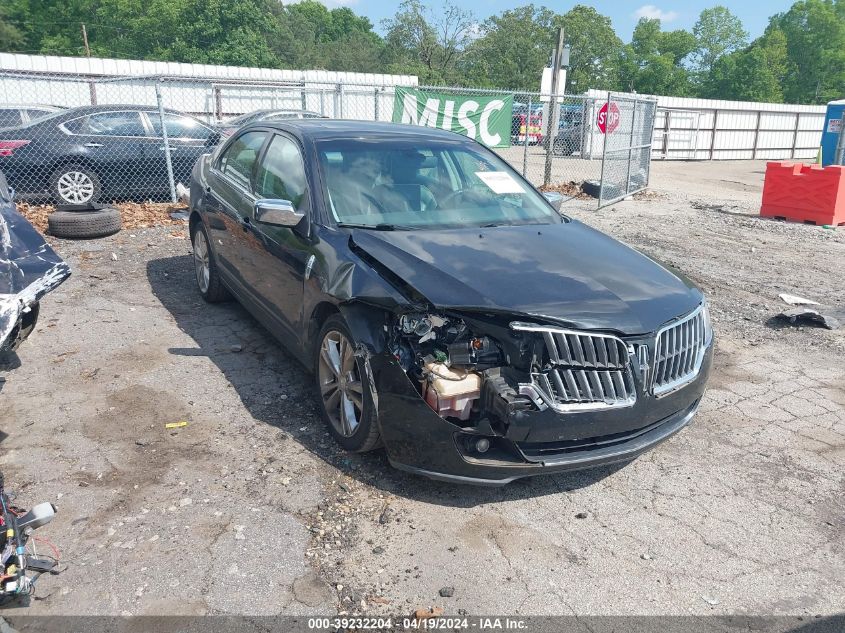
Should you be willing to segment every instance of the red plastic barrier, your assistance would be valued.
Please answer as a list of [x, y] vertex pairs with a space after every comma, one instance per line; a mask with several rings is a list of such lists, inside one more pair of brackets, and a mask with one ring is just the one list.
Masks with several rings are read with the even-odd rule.
[[760, 216], [821, 225], [838, 225], [845, 224], [845, 166], [830, 166], [824, 167], [814, 164], [799, 164], [787, 162], [767, 162]]

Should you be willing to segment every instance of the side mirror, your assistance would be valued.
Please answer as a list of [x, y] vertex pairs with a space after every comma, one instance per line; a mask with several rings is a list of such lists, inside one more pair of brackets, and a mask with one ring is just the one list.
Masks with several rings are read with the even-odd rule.
[[551, 191], [547, 191], [542, 194], [555, 210], [560, 211], [561, 206], [563, 201], [563, 196], [559, 192]]
[[292, 202], [287, 200], [275, 199], [262, 199], [255, 202], [254, 212], [255, 220], [260, 223], [277, 226], [286, 227], [293, 227], [299, 224], [305, 214], [296, 210]]
[[218, 132], [213, 132], [206, 141], [206, 146], [210, 147], [214, 147], [218, 145], [222, 139], [222, 135]]

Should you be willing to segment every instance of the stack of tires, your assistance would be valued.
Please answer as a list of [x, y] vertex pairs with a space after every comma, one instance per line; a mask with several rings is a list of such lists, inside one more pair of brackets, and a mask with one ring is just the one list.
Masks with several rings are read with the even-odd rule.
[[86, 205], [57, 205], [56, 210], [48, 216], [48, 233], [56, 237], [74, 239], [85, 239], [103, 237], [117, 233], [121, 228], [121, 216], [117, 209], [102, 205], [90, 203]]

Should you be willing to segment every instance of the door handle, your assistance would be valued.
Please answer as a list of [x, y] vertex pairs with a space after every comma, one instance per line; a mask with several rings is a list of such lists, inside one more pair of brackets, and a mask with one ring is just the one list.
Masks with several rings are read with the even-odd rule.
[[85, 143], [84, 146], [90, 148], [98, 148], [104, 146], [102, 145], [104, 144], [100, 143], [88, 142], [90, 143]]

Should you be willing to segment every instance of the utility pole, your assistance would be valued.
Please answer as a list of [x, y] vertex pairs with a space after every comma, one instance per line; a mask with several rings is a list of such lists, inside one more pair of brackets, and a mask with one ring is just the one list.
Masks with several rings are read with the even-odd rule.
[[559, 84], [564, 46], [564, 28], [559, 26], [556, 46], [553, 55], [552, 70], [551, 93], [549, 111], [549, 120], [546, 128], [545, 151], [546, 149], [543, 185], [548, 186], [551, 182], [554, 139], [558, 132], [559, 111], [558, 102], [558, 94], [565, 88]]
[[[82, 22], [81, 28], [84, 46], [87, 58], [91, 58], [91, 53], [88, 38], [86, 25]], [[97, 105], [96, 87], [94, 81], [89, 81], [89, 92], [91, 105]]]
[[91, 54], [88, 39], [86, 25], [83, 23], [81, 26], [82, 33], [85, 51], [86, 51], [86, 56], [90, 58]]

